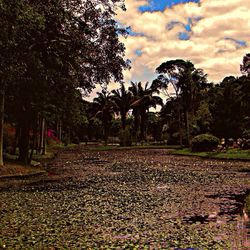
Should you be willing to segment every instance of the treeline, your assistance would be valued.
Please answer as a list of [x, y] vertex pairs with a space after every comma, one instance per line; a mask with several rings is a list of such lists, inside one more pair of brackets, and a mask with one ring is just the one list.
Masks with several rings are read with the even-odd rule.
[[126, 30], [119, 27], [114, 18], [117, 8], [125, 9], [122, 0], [111, 0], [107, 1], [93, 0], [84, 1], [80, 0], [43, 0], [39, 1], [27, 0], [0, 0], [0, 114], [0, 165], [3, 165], [3, 151], [6, 146], [3, 140], [3, 123], [10, 123], [15, 127], [16, 135], [16, 144], [19, 149], [19, 160], [25, 164], [31, 159], [30, 148], [36, 146], [43, 147], [45, 131], [52, 126], [56, 127], [69, 137], [70, 130], [78, 128], [83, 122], [79, 115], [82, 111], [83, 107], [82, 95], [88, 93], [98, 84], [107, 84], [111, 81], [120, 82], [123, 78], [123, 70], [129, 66], [129, 62], [123, 59], [125, 48], [123, 44], [119, 42], [119, 35], [126, 35]]
[[[119, 137], [118, 141], [122, 145], [129, 145], [133, 142], [157, 141], [166, 142], [169, 144], [176, 144], [190, 146], [192, 138], [200, 134], [212, 134], [227, 141], [231, 138], [235, 140], [241, 138], [250, 139], [250, 56], [248, 53], [244, 58], [241, 66], [242, 76], [238, 77], [228, 76], [221, 83], [217, 84], [209, 83], [207, 79], [207, 75], [200, 69], [196, 69], [192, 62], [179, 59], [165, 62], [155, 69], [159, 76], [151, 83], [142, 84], [141, 82], [131, 82], [130, 86], [126, 89], [123, 83], [119, 89], [108, 92], [103, 90], [92, 102], [87, 104], [89, 117], [88, 121], [93, 127], [85, 131], [96, 131], [95, 138], [102, 138], [107, 143], [109, 135], [110, 138]], [[150, 108], [154, 108], [158, 105], [159, 112], [150, 112]], [[87, 135], [88, 138], [93, 139], [93, 135]], [[162, 99], [166, 100], [165, 105]]]

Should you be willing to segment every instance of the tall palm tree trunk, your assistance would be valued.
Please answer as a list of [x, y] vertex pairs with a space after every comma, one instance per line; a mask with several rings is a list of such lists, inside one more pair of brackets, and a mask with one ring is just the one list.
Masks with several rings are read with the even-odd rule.
[[126, 112], [122, 112], [121, 114], [121, 118], [122, 128], [124, 131], [126, 127]]
[[192, 145], [191, 144], [190, 139], [190, 129], [189, 114], [187, 110], [185, 112], [186, 128], [187, 138], [188, 146]]
[[3, 142], [3, 133], [4, 117], [4, 104], [5, 94], [4, 89], [1, 89], [0, 92], [0, 166], [3, 166], [4, 162], [3, 164], [3, 151], [4, 147]]
[[183, 146], [183, 134], [182, 130], [181, 115], [180, 107], [178, 104], [178, 125], [179, 129], [178, 127], [179, 133], [179, 140], [180, 146]]
[[145, 132], [146, 118], [146, 112], [142, 111], [144, 112], [141, 112], [141, 116], [140, 131], [140, 137], [141, 141], [145, 141]]

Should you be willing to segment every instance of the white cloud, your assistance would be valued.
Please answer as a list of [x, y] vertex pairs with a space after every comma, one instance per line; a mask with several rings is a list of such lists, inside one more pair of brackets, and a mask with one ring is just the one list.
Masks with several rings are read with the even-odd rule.
[[[132, 30], [139, 33], [144, 33], [146, 36], [129, 36], [124, 42], [126, 46], [127, 50], [126, 56], [132, 60], [132, 68], [130, 72], [126, 74], [125, 80], [128, 81], [137, 79], [138, 81], [143, 80], [147, 77], [152, 78], [156, 67], [166, 60], [181, 58], [192, 61], [196, 67], [203, 68], [206, 73], [208, 73], [209, 80], [217, 82], [221, 80], [227, 75], [240, 75], [239, 66], [244, 55], [249, 52], [249, 46], [241, 47], [231, 39], [225, 40], [225, 38], [230, 38], [250, 43], [250, 1], [240, 0], [202, 0], [200, 5], [194, 3], [182, 4], [177, 5], [170, 9], [166, 9], [162, 12], [152, 12], [140, 13], [138, 7], [143, 5], [148, 1], [126, 0], [127, 12], [119, 12], [117, 17], [120, 22], [127, 26], [131, 26]], [[167, 26], [170, 22], [174, 21], [182, 23], [186, 25], [188, 22], [188, 18], [193, 18], [192, 26], [192, 30], [189, 41], [179, 41], [178, 36], [179, 32], [185, 32], [184, 25], [175, 25], [171, 30], [167, 30]], [[142, 55], [138, 56], [134, 53], [138, 49], [142, 51]]]

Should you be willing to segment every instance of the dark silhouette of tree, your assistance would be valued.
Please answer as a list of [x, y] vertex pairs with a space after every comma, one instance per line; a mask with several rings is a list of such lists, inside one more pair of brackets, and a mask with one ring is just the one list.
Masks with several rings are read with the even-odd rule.
[[[1, 66], [0, 111], [3, 110], [4, 93], [11, 93], [17, 109], [20, 114], [18, 122], [20, 129], [19, 147], [20, 151], [19, 159], [24, 163], [28, 163], [30, 131], [36, 122], [37, 117], [42, 116], [50, 110], [51, 105], [55, 106], [54, 110], [60, 110], [61, 114], [66, 113], [60, 108], [64, 106], [68, 107], [72, 102], [62, 106], [62, 101], [72, 100], [66, 96], [73, 94], [76, 89], [81, 88], [84, 93], [90, 92], [96, 84], [107, 84], [112, 80], [119, 82], [123, 79], [123, 69], [128, 68], [128, 62], [123, 59], [125, 48], [123, 44], [119, 42], [119, 35], [125, 35], [125, 30], [120, 28], [114, 19], [116, 9], [119, 5], [124, 8], [123, 1], [100, 1], [96, 0], [88, 1], [69, 0], [13, 1], [3, 0], [0, 7], [1, 27], [3, 31], [0, 37], [1, 41]], [[3, 112], [0, 112], [1, 116], [1, 122], [3, 119]], [[2, 126], [0, 122], [0, 132]]]
[[111, 94], [105, 90], [102, 90], [102, 92], [98, 92], [96, 98], [94, 98], [93, 103], [93, 110], [95, 114], [95, 117], [99, 118], [102, 122], [105, 145], [107, 145], [109, 133], [109, 131], [111, 124], [112, 118], [114, 114], [115, 110], [114, 109], [114, 102], [112, 101]]
[[223, 138], [233, 138], [237, 139], [237, 138], [241, 137], [244, 130], [248, 129], [247, 120], [250, 115], [250, 107], [249, 103], [250, 93], [250, 81], [248, 77], [244, 76], [237, 78], [230, 76], [224, 79], [219, 85], [215, 85], [209, 92], [209, 104], [212, 115], [213, 116], [212, 131], [216, 136]]
[[139, 137], [141, 141], [146, 139], [145, 136], [146, 114], [150, 107], [156, 108], [157, 105], [163, 105], [162, 100], [159, 96], [153, 95], [157, 92], [159, 95], [159, 91], [155, 88], [151, 88], [148, 83], [146, 83], [144, 89], [142, 86], [141, 82], [137, 83], [132, 82], [132, 86], [128, 89], [133, 93], [134, 99], [134, 101], [131, 106], [133, 109], [133, 114], [135, 118], [135, 122], [136, 132], [137, 132], [138, 121], [140, 121], [140, 135]]
[[131, 109], [132, 100], [133, 101], [131, 92], [125, 89], [125, 87], [124, 83], [121, 83], [121, 87], [118, 89], [111, 91], [112, 95], [111, 97], [115, 106], [114, 108], [119, 112], [121, 117], [122, 129], [125, 130], [126, 126], [126, 120], [128, 111]]
[[[183, 131], [182, 118], [181, 109], [184, 113], [185, 129], [187, 136], [187, 141], [190, 146], [190, 114], [193, 118], [195, 109], [199, 104], [199, 96], [202, 90], [206, 90], [209, 86], [207, 82], [206, 76], [201, 69], [196, 69], [191, 61], [186, 61], [179, 59], [173, 60], [162, 63], [156, 70], [160, 75], [153, 82], [152, 86], [158, 87], [164, 89], [166, 96], [171, 99], [174, 96], [176, 100], [179, 124], [179, 136], [181, 146], [183, 141]], [[175, 93], [170, 93], [170, 89]]]
[[247, 74], [249, 77], [250, 73], [250, 53], [246, 54], [243, 58], [242, 66], [241, 64], [240, 66], [241, 71], [243, 74]]

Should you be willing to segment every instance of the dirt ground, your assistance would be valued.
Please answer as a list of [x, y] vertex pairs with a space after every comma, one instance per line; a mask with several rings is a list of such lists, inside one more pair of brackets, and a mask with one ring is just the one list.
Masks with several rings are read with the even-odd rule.
[[0, 179], [0, 248], [11, 249], [189, 249], [250, 249], [248, 233], [245, 228], [248, 218], [243, 209], [245, 198], [250, 189], [250, 162], [211, 160], [192, 157], [174, 156], [168, 155], [169, 151], [165, 149], [116, 150], [110, 151], [89, 151], [84, 146], [61, 151], [54, 160], [46, 164], [47, 175], [15, 179]]

